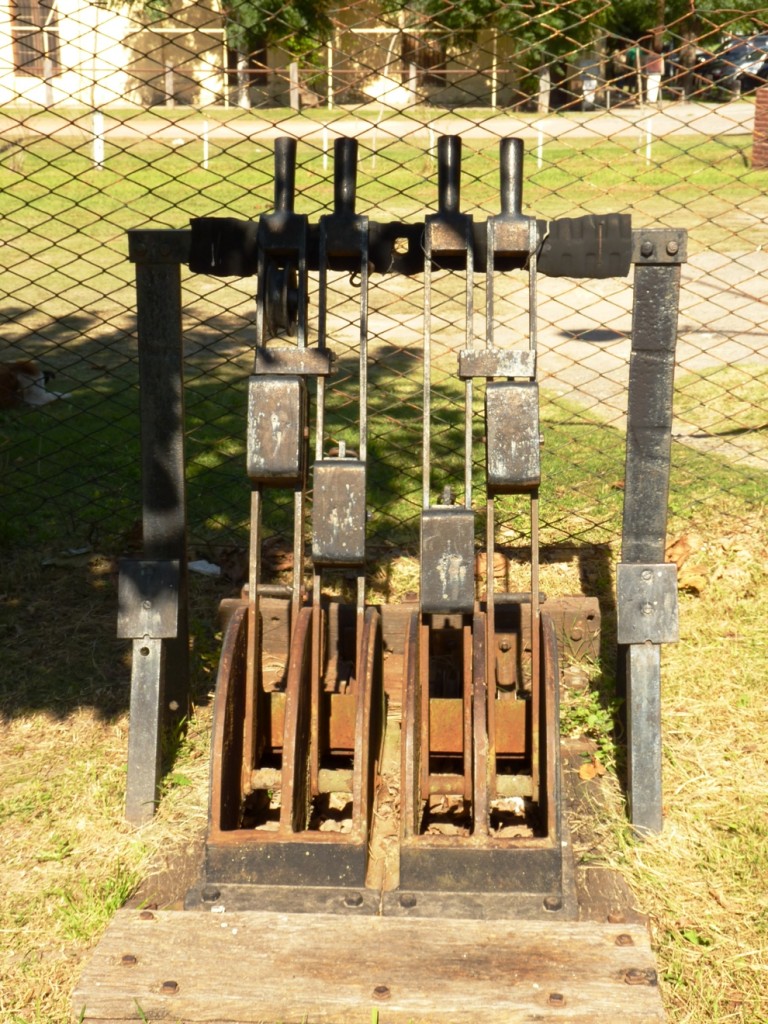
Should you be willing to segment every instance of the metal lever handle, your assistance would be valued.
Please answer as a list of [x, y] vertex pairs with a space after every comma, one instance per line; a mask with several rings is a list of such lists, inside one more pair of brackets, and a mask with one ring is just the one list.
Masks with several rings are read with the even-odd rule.
[[506, 215], [522, 216], [522, 193], [524, 148], [522, 139], [516, 138], [501, 139], [500, 148], [500, 178], [501, 212]]
[[274, 207], [276, 212], [290, 213], [294, 211], [296, 161], [297, 144], [295, 139], [287, 137], [280, 137], [275, 140], [274, 153]]
[[355, 215], [357, 161], [358, 157], [358, 141], [353, 138], [337, 138], [334, 144], [334, 213], [339, 214]]
[[438, 209], [440, 214], [454, 214], [459, 212], [460, 194], [461, 140], [459, 136], [443, 136], [438, 139]]

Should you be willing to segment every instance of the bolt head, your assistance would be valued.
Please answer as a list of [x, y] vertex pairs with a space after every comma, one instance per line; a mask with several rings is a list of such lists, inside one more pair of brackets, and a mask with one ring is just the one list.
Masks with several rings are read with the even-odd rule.
[[561, 1007], [565, 1005], [565, 998], [563, 994], [558, 992], [551, 992], [548, 997], [548, 1001], [549, 1005], [557, 1007]]
[[624, 933], [617, 935], [615, 942], [617, 946], [621, 946], [626, 947], [635, 945], [633, 939], [631, 935]]
[[413, 909], [417, 904], [417, 896], [411, 893], [405, 893], [400, 895], [399, 900], [400, 906], [405, 909]]
[[142, 910], [139, 915], [140, 920], [154, 920], [155, 918], [154, 914], [149, 910]]
[[344, 901], [345, 906], [352, 908], [359, 907], [363, 904], [363, 897], [361, 893], [357, 892], [345, 894]]
[[174, 995], [179, 991], [179, 986], [177, 982], [173, 980], [163, 981], [160, 991], [163, 995]]
[[545, 910], [552, 912], [559, 911], [562, 907], [562, 901], [558, 896], [552, 895], [544, 897], [543, 905]]
[[202, 889], [201, 898], [204, 902], [216, 902], [220, 897], [220, 890], [214, 886], [206, 886]]
[[378, 1000], [385, 1000], [390, 998], [391, 993], [389, 987], [386, 985], [377, 985], [373, 990], [372, 996]]
[[652, 242], [648, 240], [642, 242], [640, 251], [642, 256], [647, 258], [653, 255], [654, 251], [654, 246]]
[[642, 608], [642, 614], [645, 616], [650, 616], [653, 612], [653, 606], [649, 603], [645, 603]]
[[677, 242], [672, 240], [667, 243], [666, 248], [668, 255], [673, 256], [677, 254], [679, 250], [679, 246]]
[[121, 958], [121, 964], [124, 966], [134, 966], [138, 963], [138, 958], [133, 954], [124, 954]]

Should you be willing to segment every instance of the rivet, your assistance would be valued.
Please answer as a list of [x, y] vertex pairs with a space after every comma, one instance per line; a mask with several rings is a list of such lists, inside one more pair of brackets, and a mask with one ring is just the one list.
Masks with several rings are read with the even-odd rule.
[[653, 606], [649, 603], [645, 603], [642, 608], [642, 614], [645, 616], [650, 616], [653, 612]]
[[625, 983], [632, 985], [646, 985], [655, 986], [658, 982], [656, 971], [653, 969], [646, 969], [632, 968], [625, 972], [624, 979]]
[[160, 991], [162, 995], [173, 995], [177, 994], [179, 987], [178, 982], [171, 980], [169, 980], [162, 983]]
[[643, 581], [650, 581], [652, 578], [652, 571], [649, 569], [644, 569], [641, 574]]
[[377, 985], [373, 990], [373, 998], [380, 1000], [385, 1000], [390, 998], [391, 993], [389, 987], [386, 985]]
[[153, 913], [149, 910], [142, 910], [139, 915], [141, 920], [154, 920], [155, 918]]
[[557, 1007], [561, 1007], [565, 1005], [565, 998], [563, 994], [558, 992], [551, 992], [548, 997], [548, 1001], [549, 1005]]
[[344, 898], [344, 904], [348, 907], [352, 908], [361, 906], [363, 903], [363, 898], [362, 894], [358, 892], [346, 894]]
[[544, 898], [543, 905], [545, 910], [552, 912], [560, 910], [562, 907], [562, 901], [558, 896], [551, 895]]
[[133, 954], [124, 954], [121, 958], [121, 964], [124, 966], [135, 966], [138, 961], [137, 957]]
[[151, 601], [149, 600], [144, 600], [142, 603], [142, 607], [145, 609], [150, 609], [151, 607]]
[[631, 935], [625, 933], [621, 933], [616, 937], [615, 944], [619, 946], [624, 946], [626, 947], [635, 945], [633, 939]]
[[411, 893], [405, 893], [400, 895], [399, 900], [400, 906], [405, 909], [413, 909], [417, 904], [417, 897]]
[[643, 257], [649, 257], [653, 255], [654, 251], [654, 246], [652, 242], [648, 240], [642, 242], [640, 251]]
[[673, 256], [677, 254], [679, 250], [679, 246], [677, 242], [671, 239], [666, 246], [666, 250], [669, 255]]
[[220, 897], [220, 890], [214, 886], [206, 886], [202, 889], [201, 898], [204, 902], [216, 902]]

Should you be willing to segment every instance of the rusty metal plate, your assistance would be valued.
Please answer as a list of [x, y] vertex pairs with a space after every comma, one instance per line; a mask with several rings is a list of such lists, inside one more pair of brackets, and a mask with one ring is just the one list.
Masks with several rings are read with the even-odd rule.
[[475, 599], [474, 570], [475, 553], [474, 549], [475, 527], [474, 512], [460, 506], [446, 506], [423, 510], [421, 518], [421, 608], [424, 613], [467, 614], [473, 612]]
[[252, 482], [266, 485], [295, 486], [302, 481], [305, 444], [305, 426], [306, 390], [303, 381], [297, 377], [282, 377], [276, 378], [253, 376], [249, 378], [248, 399], [247, 446], [247, 472]]
[[536, 238], [531, 228], [536, 226], [534, 218], [510, 217], [501, 216], [492, 219], [493, 243], [494, 251], [504, 255], [529, 253], [533, 247], [532, 242]]
[[535, 352], [528, 350], [504, 350], [487, 348], [478, 350], [462, 350], [459, 354], [459, 378], [464, 379], [477, 377], [481, 378], [500, 377], [534, 377], [536, 363]]
[[526, 752], [526, 726], [529, 702], [505, 697], [494, 702], [495, 737], [496, 755], [523, 756]]
[[365, 564], [366, 505], [366, 468], [364, 462], [350, 459], [328, 459], [314, 463], [313, 471], [313, 528], [312, 557], [315, 565], [336, 566], [351, 566]]
[[118, 613], [117, 636], [122, 639], [149, 637], [153, 639], [166, 639], [176, 637], [178, 628], [179, 583], [180, 573], [179, 561], [122, 559], [120, 563], [118, 586]]
[[488, 493], [495, 494], [526, 492], [539, 486], [541, 474], [538, 385], [534, 382], [496, 382], [486, 386], [487, 478]]
[[253, 371], [253, 375], [326, 376], [331, 373], [332, 353], [327, 349], [288, 347], [282, 348], [259, 346], [256, 351]]
[[463, 752], [464, 742], [464, 710], [462, 698], [432, 698], [429, 702], [429, 719], [430, 753], [438, 755], [459, 755]]
[[329, 749], [332, 754], [345, 754], [354, 752], [355, 746], [355, 738], [357, 703], [355, 695], [351, 694], [329, 694], [330, 713], [329, 718]]

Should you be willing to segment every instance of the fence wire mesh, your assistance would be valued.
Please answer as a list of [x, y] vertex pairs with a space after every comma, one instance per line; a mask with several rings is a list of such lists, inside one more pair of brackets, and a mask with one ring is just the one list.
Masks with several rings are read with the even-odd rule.
[[[276, 4], [270, 0], [197, 3], [151, 0], [128, 7], [71, 0], [0, 0], [0, 233], [2, 345], [0, 436], [7, 546], [96, 546], [117, 553], [134, 548], [140, 507], [138, 381], [133, 268], [127, 257], [127, 229], [145, 227], [187, 228], [192, 217], [229, 216], [254, 220], [273, 205], [273, 143], [279, 135], [299, 139], [296, 209], [314, 220], [333, 208], [333, 141], [349, 135], [359, 140], [358, 211], [380, 221], [418, 221], [436, 208], [436, 145], [441, 134], [463, 138], [462, 209], [479, 220], [499, 212], [498, 139], [517, 135], [525, 140], [524, 210], [545, 219], [589, 213], [630, 212], [634, 225], [687, 228], [690, 242], [682, 279], [671, 494], [672, 529], [720, 515], [758, 515], [764, 502], [768, 452], [766, 297], [768, 286], [768, 8], [742, 4], [516, 3], [493, 0]], [[544, 545], [602, 544], [618, 536], [621, 507], [632, 281], [540, 279], [538, 319], [544, 450], [541, 534]], [[184, 272], [188, 480], [192, 554], [238, 565], [247, 546], [248, 484], [244, 468], [246, 386], [253, 359], [254, 278], [217, 278]], [[421, 496], [420, 466], [424, 281], [421, 276], [373, 275], [370, 299], [370, 542], [379, 559], [415, 552]], [[456, 481], [463, 450], [463, 396], [456, 378], [456, 354], [465, 334], [462, 276], [447, 269], [433, 274], [434, 490]], [[327, 393], [329, 437], [355, 446], [358, 282], [343, 272], [328, 279], [329, 334], [337, 365]], [[527, 329], [527, 284], [520, 272], [498, 275], [495, 316], [498, 339], [523, 337]], [[513, 547], [524, 533], [512, 501], [499, 518]], [[484, 335], [484, 279], [476, 276], [472, 330]], [[266, 519], [278, 535], [289, 513], [278, 500]], [[309, 331], [317, 331], [318, 282], [312, 275]]]

